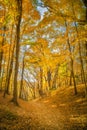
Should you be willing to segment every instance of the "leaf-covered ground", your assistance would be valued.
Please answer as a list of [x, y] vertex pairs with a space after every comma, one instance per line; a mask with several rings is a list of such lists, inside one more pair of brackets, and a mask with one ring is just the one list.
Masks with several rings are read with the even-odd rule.
[[87, 101], [84, 97], [84, 87], [82, 86], [78, 86], [78, 94], [76, 97], [74, 94], [73, 87], [62, 87], [57, 89], [59, 90], [54, 90], [51, 94], [51, 96], [43, 98], [44, 99], [38, 99], [31, 101], [28, 102], [20, 100], [19, 101], [20, 106], [18, 107], [16, 107], [12, 102], [8, 102], [11, 100], [11, 96], [8, 96], [4, 99], [2, 95], [2, 93], [0, 93], [0, 130], [87, 130]]

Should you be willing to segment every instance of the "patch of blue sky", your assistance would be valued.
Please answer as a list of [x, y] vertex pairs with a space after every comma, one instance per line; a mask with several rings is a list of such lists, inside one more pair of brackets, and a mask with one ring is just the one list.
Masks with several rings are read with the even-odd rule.
[[47, 8], [45, 7], [37, 6], [37, 10], [38, 10], [41, 16], [41, 21], [43, 19], [45, 11], [46, 12], [47, 12]]
[[44, 15], [44, 13], [48, 11], [49, 10], [45, 7], [40, 5], [43, 5], [43, 2], [40, 0], [38, 0], [37, 10], [38, 10], [41, 16], [41, 21], [43, 19]]
[[66, 32], [66, 28], [64, 26], [60, 26], [60, 27], [54, 29], [57, 31], [64, 33]]

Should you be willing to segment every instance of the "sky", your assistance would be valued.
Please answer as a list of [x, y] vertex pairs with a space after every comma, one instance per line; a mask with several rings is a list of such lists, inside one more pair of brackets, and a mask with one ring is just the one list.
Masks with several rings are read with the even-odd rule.
[[46, 7], [43, 7], [40, 5], [44, 3], [40, 0], [38, 0], [38, 4], [37, 9], [39, 12], [41, 16], [41, 21], [43, 19], [44, 15], [44, 13], [48, 11]]

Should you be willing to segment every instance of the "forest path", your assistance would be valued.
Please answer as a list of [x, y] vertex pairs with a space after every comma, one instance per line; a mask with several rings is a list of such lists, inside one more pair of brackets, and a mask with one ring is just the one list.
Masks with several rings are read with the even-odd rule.
[[[73, 87], [61, 88], [60, 88], [56, 91], [52, 92], [52, 95], [48, 97], [42, 98], [37, 99], [29, 101], [18, 100], [20, 107], [16, 107], [13, 103], [9, 102], [10, 101], [12, 97], [10, 96], [6, 96], [5, 100], [2, 96], [2, 94], [0, 94], [0, 112], [1, 116], [0, 118], [3, 117], [2, 121], [0, 123], [1, 126], [0, 127], [3, 128], [5, 124], [5, 126], [6, 130], [45, 130], [86, 130], [87, 128], [87, 101], [84, 97], [83, 87], [79, 86], [81, 87], [78, 87], [78, 94], [76, 97], [73, 92]], [[10, 120], [8, 116], [10, 115], [4, 116], [8, 112], [3, 111], [7, 109], [8, 110], [14, 114], [17, 114], [18, 116], [19, 117], [15, 120]], [[14, 116], [10, 113], [9, 113], [12, 118]], [[15, 128], [13, 129], [13, 126], [17, 128]], [[21, 128], [22, 126], [23, 128], [23, 129]], [[0, 129], [0, 130], [4, 130], [2, 129]], [[8, 125], [8, 129], [7, 128]], [[30, 127], [31, 125], [31, 129]]]
[[41, 130], [63, 130], [64, 126], [65, 116], [61, 114], [61, 113], [56, 105], [50, 103], [49, 99], [45, 100], [47, 99], [39, 101], [28, 102], [30, 103], [27, 104], [22, 106], [22, 107], [27, 113], [31, 118], [32, 116], [32, 120], [34, 120], [31, 122], [34, 122], [38, 130], [40, 129]]
[[20, 102], [21, 107], [25, 110], [30, 117], [32, 117], [32, 122], [35, 123], [35, 124], [37, 128], [34, 130], [82, 130], [87, 129], [87, 102], [84, 97], [84, 93], [82, 91], [83, 88], [79, 88], [78, 86], [78, 94], [76, 97], [73, 92], [73, 88], [61, 88], [56, 91], [53, 92], [51, 96], [52, 97], [47, 97], [40, 99], [31, 101], [24, 105], [22, 104], [24, 103]]
[[[2, 109], [6, 109], [16, 114], [20, 117], [26, 118], [28, 120], [29, 118], [29, 122], [31, 122], [31, 130], [64, 130], [64, 126], [65, 118], [66, 118], [59, 110], [56, 104], [52, 102], [51, 103], [51, 98], [53, 97], [47, 97], [33, 100], [29, 101], [30, 102], [24, 101], [19, 99], [18, 101], [19, 103], [19, 107], [17, 107], [11, 102], [9, 103], [10, 99], [11, 101], [11, 96], [9, 96], [7, 95], [5, 99], [4, 99], [2, 95], [4, 94], [0, 94], [0, 104]], [[28, 130], [26, 127], [24, 130]], [[7, 130], [11, 129], [10, 127], [9, 129], [5, 129]], [[4, 123], [4, 124], [6, 123], [7, 126], [7, 122]], [[5, 119], [2, 120], [5, 121]], [[10, 123], [12, 126], [11, 122]], [[31, 117], [31, 121], [30, 120]], [[19, 128], [18, 130], [20, 130]], [[1, 112], [2, 114], [2, 111]], [[21, 121], [20, 122], [21, 124]], [[23, 124], [23, 121], [22, 122]]]

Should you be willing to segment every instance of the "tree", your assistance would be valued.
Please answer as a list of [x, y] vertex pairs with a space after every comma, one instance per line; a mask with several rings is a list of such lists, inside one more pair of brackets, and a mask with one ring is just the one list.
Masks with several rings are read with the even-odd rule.
[[84, 5], [85, 3], [86, 11], [86, 23], [87, 21], [87, 0], [83, 0]]
[[26, 50], [23, 51], [25, 51], [23, 57], [22, 61], [23, 59], [22, 63], [22, 67], [21, 78], [20, 89], [19, 98], [24, 98], [22, 97], [23, 85], [23, 81], [24, 77], [23, 79], [24, 71], [25, 64], [24, 66], [25, 54]]
[[18, 62], [19, 57], [19, 53], [20, 45], [19, 47], [20, 35], [20, 28], [22, 13], [22, 0], [16, 0], [16, 4], [17, 8], [16, 6], [17, 11], [16, 22], [16, 39], [15, 44], [16, 48], [15, 57], [15, 67], [14, 80], [14, 86], [13, 97], [12, 101], [17, 105], [18, 105], [17, 98], [17, 83], [18, 69], [18, 64], [19, 60]]
[[0, 2], [0, 8], [1, 6], [0, 15], [0, 89], [2, 89], [2, 66], [3, 54], [3, 50], [2, 49], [4, 44], [5, 38], [6, 27], [3, 23], [5, 19], [6, 11], [5, 6], [3, 2]]

